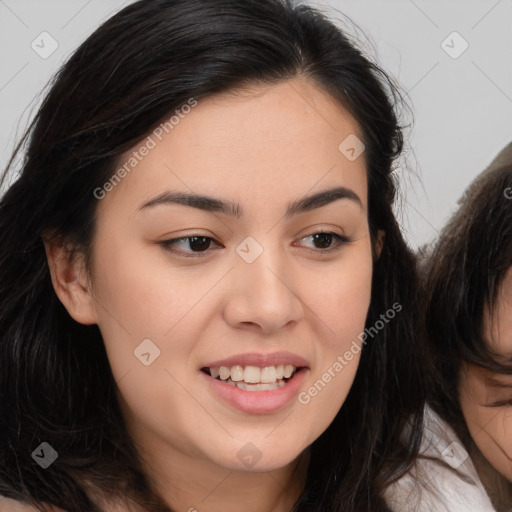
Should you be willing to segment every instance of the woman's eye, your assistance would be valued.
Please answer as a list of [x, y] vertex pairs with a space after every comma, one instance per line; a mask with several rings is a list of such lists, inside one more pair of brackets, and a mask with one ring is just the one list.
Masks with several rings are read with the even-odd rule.
[[313, 243], [318, 246], [312, 249], [322, 253], [338, 250], [343, 246], [353, 241], [347, 237], [338, 234], [333, 232], [318, 232], [307, 236], [300, 239], [303, 241], [309, 238], [312, 238]]
[[[200, 254], [206, 252], [210, 247], [211, 243], [215, 239], [205, 236], [197, 236], [193, 236], [185, 237], [168, 240], [164, 240], [161, 244], [164, 248], [173, 252], [182, 253], [187, 257], [194, 257], [194, 253]], [[172, 249], [178, 246], [178, 250]]]
[[491, 404], [487, 405], [487, 407], [508, 407], [512, 406], [512, 399], [508, 400], [503, 400], [495, 402]]
[[[186, 257], [201, 257], [204, 253], [208, 254], [212, 242], [219, 245], [213, 238], [207, 236], [194, 235], [192, 236], [161, 241], [160, 243], [165, 249], [182, 255]], [[342, 246], [351, 242], [352, 240], [344, 236], [331, 232], [318, 232], [301, 238], [301, 242], [311, 238], [316, 247], [312, 248], [313, 251], [319, 253], [326, 253], [332, 251], [339, 250]]]

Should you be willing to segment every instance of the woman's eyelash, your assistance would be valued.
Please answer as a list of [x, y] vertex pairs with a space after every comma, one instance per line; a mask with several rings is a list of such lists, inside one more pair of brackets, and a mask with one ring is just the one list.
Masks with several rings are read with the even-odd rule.
[[[211, 237], [193, 234], [189, 236], [166, 240], [159, 242], [166, 250], [183, 255], [185, 257], [202, 257], [200, 254], [212, 252], [208, 251], [210, 243], [209, 241], [212, 241], [219, 245], [217, 241]], [[321, 232], [316, 232], [301, 238], [301, 240], [312, 237], [332, 237], [336, 240], [336, 244], [327, 248], [315, 249], [310, 249], [311, 251], [323, 254], [339, 250], [345, 245], [349, 244], [353, 240], [337, 233], [320, 231]], [[173, 248], [178, 243], [184, 241], [189, 241], [189, 247], [198, 242], [200, 247], [207, 247], [203, 250], [195, 251], [186, 251], [179, 249], [177, 250]]]
[[512, 399], [508, 400], [504, 400], [500, 401], [487, 405], [487, 407], [501, 407], [512, 406]]
[[343, 235], [339, 235], [338, 233], [333, 232], [319, 231], [321, 232], [316, 232], [301, 238], [303, 241], [305, 238], [314, 237], [317, 235], [323, 236], [328, 235], [326, 236], [332, 237], [336, 240], [336, 244], [326, 249], [313, 249], [311, 250], [322, 252], [326, 252], [339, 250], [343, 246], [348, 244], [354, 240], [351, 239]]
[[[197, 240], [202, 241], [205, 246], [204, 241], [212, 241], [219, 245], [217, 241], [211, 237], [200, 235], [191, 235], [189, 236], [166, 240], [159, 243], [164, 247], [164, 249], [174, 253], [177, 253], [186, 257], [201, 257], [201, 254], [207, 251], [193, 252], [195, 251], [184, 251], [180, 249], [177, 250], [173, 248], [177, 243], [184, 241], [188, 241]], [[210, 249], [209, 248], [209, 242], [205, 244], [208, 246], [206, 249]]]

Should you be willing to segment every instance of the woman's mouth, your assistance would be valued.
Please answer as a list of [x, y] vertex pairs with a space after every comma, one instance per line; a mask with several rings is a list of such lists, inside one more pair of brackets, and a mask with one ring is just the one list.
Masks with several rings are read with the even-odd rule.
[[289, 364], [280, 364], [273, 366], [262, 366], [246, 365], [203, 367], [200, 372], [203, 376], [210, 392], [223, 403], [249, 414], [267, 414], [275, 412], [292, 403], [294, 398], [298, 393], [309, 367], [299, 367]]
[[267, 366], [262, 368], [255, 366], [246, 366], [236, 365], [229, 367], [225, 366], [208, 368], [201, 369], [213, 378], [224, 382], [229, 385], [233, 386], [246, 391], [268, 391], [277, 389], [283, 387], [287, 381], [291, 379], [300, 368], [289, 364], [282, 364], [274, 366]]

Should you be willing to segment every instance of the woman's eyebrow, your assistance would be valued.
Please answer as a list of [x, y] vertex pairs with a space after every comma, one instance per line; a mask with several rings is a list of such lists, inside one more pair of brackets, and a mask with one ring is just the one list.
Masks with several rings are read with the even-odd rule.
[[[138, 207], [137, 212], [150, 208], [161, 205], [179, 204], [196, 208], [206, 211], [215, 212], [239, 218], [244, 215], [243, 208], [240, 204], [208, 196], [188, 193], [186, 192], [166, 191], [151, 199], [143, 203]], [[319, 208], [337, 200], [343, 199], [352, 201], [358, 205], [361, 209], [364, 209], [362, 201], [358, 195], [351, 189], [344, 187], [336, 187], [336, 188], [325, 190], [299, 199], [289, 204], [284, 217], [289, 217]]]

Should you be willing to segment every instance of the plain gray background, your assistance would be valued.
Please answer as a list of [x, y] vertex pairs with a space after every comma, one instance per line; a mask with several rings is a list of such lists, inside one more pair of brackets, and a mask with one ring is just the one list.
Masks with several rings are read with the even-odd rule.
[[[464, 189], [506, 143], [512, 140], [512, 0], [444, 1], [409, 0], [326, 0], [308, 3], [321, 7], [334, 18], [343, 20], [341, 13], [349, 16], [363, 32], [356, 35], [366, 46], [368, 54], [398, 81], [408, 96], [414, 112], [414, 125], [409, 134], [407, 156], [398, 172], [400, 176], [413, 176], [402, 180], [405, 200], [399, 212], [402, 226], [412, 247], [431, 241], [445, 222]], [[99, 24], [132, 0], [0, 0], [0, 111], [2, 115], [0, 130], [0, 167], [4, 168], [16, 139], [23, 131], [42, 98], [39, 94], [52, 75], [81, 42], [97, 28]], [[39, 55], [52, 49], [52, 43], [59, 46], [47, 59]]]

